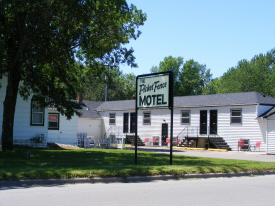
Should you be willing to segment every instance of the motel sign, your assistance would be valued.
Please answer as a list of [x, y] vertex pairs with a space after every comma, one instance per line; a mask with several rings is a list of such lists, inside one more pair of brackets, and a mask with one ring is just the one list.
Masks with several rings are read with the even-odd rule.
[[154, 107], [168, 107], [169, 105], [169, 75], [164, 75], [166, 76], [160, 76], [147, 78], [143, 78], [137, 79], [137, 107], [139, 108]]

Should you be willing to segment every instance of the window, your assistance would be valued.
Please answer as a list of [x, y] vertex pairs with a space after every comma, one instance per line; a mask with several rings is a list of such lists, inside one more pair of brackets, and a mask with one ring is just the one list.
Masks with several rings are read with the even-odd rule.
[[151, 113], [149, 112], [144, 112], [143, 115], [143, 125], [150, 125], [151, 123]]
[[181, 124], [188, 124], [189, 126], [190, 122], [190, 110], [184, 110], [182, 111], [181, 112]]
[[31, 125], [36, 126], [44, 126], [44, 108], [39, 107], [38, 103], [37, 102], [37, 101], [32, 100], [31, 103]]
[[115, 125], [116, 123], [116, 114], [114, 113], [110, 113], [109, 116], [109, 125]]
[[231, 109], [231, 124], [241, 124], [242, 122], [242, 110], [240, 109]]
[[48, 118], [48, 129], [51, 130], [59, 130], [59, 113], [49, 113]]

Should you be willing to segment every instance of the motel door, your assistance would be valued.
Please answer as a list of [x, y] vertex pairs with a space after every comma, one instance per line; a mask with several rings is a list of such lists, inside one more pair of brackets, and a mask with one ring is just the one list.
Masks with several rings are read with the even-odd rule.
[[136, 119], [136, 113], [131, 113], [130, 116], [130, 133], [135, 133], [135, 129]]
[[200, 113], [200, 134], [207, 134], [207, 110], [201, 110]]
[[166, 123], [162, 124], [162, 145], [166, 143], [166, 140], [168, 136], [168, 125], [169, 124]]
[[129, 117], [129, 114], [128, 113], [124, 113], [123, 116], [123, 133], [128, 133], [128, 125], [129, 119], [128, 121]]
[[217, 110], [210, 110], [210, 134], [217, 134]]

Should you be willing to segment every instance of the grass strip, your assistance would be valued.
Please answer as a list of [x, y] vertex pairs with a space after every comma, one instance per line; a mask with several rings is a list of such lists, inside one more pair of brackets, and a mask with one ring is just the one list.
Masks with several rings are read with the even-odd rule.
[[[275, 162], [264, 162], [220, 159], [214, 158], [193, 157], [180, 155], [173, 155], [173, 165], [169, 164], [170, 156], [167, 154], [144, 152], [138, 151], [138, 164], [134, 165], [134, 156], [135, 154], [133, 150], [105, 149], [83, 149], [61, 150], [33, 149], [16, 149], [12, 151], [0, 151], [0, 180], [29, 179], [69, 178], [84, 177], [121, 177], [134, 176], [157, 175], [164, 175], [169, 174], [181, 176], [185, 174], [200, 173], [226, 173], [233, 172], [256, 171], [275, 170]], [[31, 159], [27, 159], [27, 151], [31, 151]]]

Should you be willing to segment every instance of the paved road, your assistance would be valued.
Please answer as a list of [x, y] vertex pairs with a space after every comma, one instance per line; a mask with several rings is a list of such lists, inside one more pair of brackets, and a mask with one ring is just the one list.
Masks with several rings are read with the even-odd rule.
[[[189, 150], [178, 149], [174, 149], [173, 151], [173, 155], [179, 155], [196, 156], [203, 157], [220, 158], [229, 159], [250, 160], [254, 161], [271, 162], [275, 162], [275, 155], [266, 155], [265, 153], [253, 152], [246, 152], [240, 151], [242, 152], [235, 151], [223, 152], [217, 151]], [[138, 147], [138, 150], [143, 151], [157, 152], [170, 154], [170, 151], [168, 148], [164, 147]], [[134, 149], [134, 147], [129, 147], [129, 149]]]
[[263, 206], [268, 205], [274, 205], [275, 199], [275, 175], [268, 176], [246, 177], [223, 178], [201, 179], [170, 181], [161, 181], [137, 183], [122, 183], [104, 184], [100, 183], [94, 184], [85, 184], [65, 185], [61, 186], [21, 188], [0, 190], [0, 205], [3, 206], [40, 206], [49, 205], [53, 206], [58, 205], [58, 206], [75, 205], [80, 206], [84, 205], [103, 206], [124, 206], [122, 205], [141, 206], [153, 205], [164, 206], [171, 205], [175, 206], [180, 205], [200, 205], [198, 206], [209, 205], [213, 206], [220, 205], [236, 205], [240, 206], [244, 205], [249, 206], [259, 205]]

